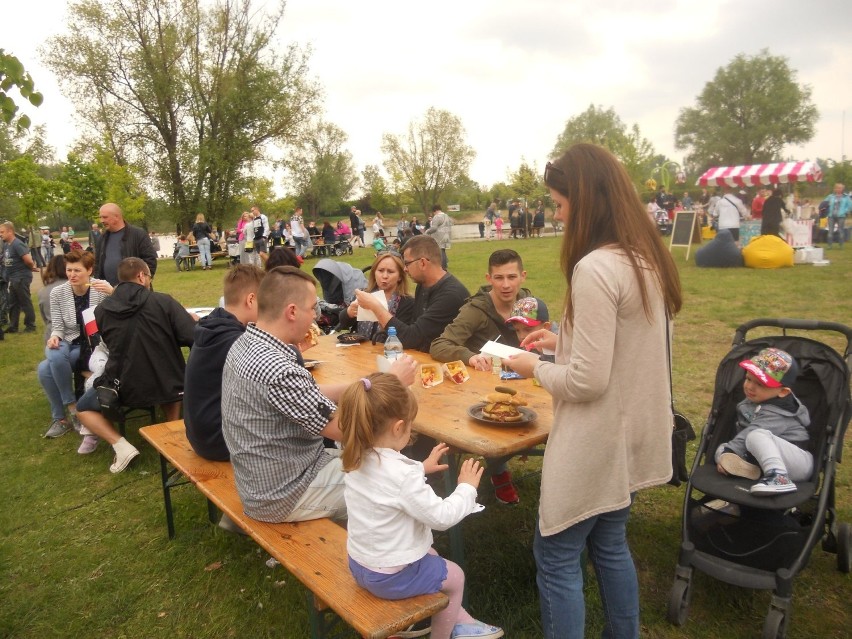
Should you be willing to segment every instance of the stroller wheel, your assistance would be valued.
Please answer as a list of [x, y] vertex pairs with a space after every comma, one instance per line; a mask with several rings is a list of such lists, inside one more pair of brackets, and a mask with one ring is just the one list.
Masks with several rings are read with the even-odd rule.
[[670, 623], [676, 626], [681, 626], [686, 622], [691, 594], [691, 582], [677, 577], [674, 582], [670, 595], [668, 605], [667, 618]]
[[334, 250], [334, 254], [337, 256], [342, 256], [344, 253], [344, 249], [340, 248], [335, 248]]
[[837, 556], [838, 570], [843, 573], [848, 574], [852, 569], [852, 525], [846, 522], [842, 522], [838, 525], [837, 542]]
[[787, 632], [787, 623], [788, 619], [785, 612], [777, 608], [772, 607], [766, 617], [762, 635], [763, 639], [785, 639]]
[[349, 256], [353, 254], [353, 249], [351, 245], [350, 245], [348, 249]]

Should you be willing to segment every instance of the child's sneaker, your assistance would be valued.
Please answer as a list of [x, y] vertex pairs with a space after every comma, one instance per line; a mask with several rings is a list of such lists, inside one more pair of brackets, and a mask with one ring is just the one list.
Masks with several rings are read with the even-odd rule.
[[451, 634], [451, 639], [466, 639], [470, 638], [485, 639], [497, 639], [504, 636], [504, 631], [500, 628], [483, 623], [484, 622], [476, 621], [472, 623], [462, 624], [456, 624]]
[[750, 463], [735, 453], [731, 452], [726, 452], [721, 455], [719, 461], [719, 465], [730, 475], [756, 480], [761, 478], [761, 471], [760, 466]]
[[766, 476], [759, 482], [750, 488], [750, 494], [770, 496], [796, 491], [797, 487], [789, 478], [786, 474], [772, 472]]
[[505, 504], [515, 504], [519, 503], [519, 496], [515, 487], [512, 482], [512, 475], [508, 470], [491, 477], [491, 482], [494, 486], [496, 499]]

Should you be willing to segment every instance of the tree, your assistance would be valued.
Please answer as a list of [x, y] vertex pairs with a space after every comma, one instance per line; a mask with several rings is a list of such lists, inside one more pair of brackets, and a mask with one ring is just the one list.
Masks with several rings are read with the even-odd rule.
[[425, 213], [438, 201], [446, 188], [461, 176], [467, 174], [470, 164], [475, 156], [475, 151], [465, 143], [465, 130], [459, 118], [449, 112], [432, 107], [427, 111], [423, 122], [411, 122], [407, 134], [398, 136], [383, 134], [382, 150], [385, 155], [385, 167], [389, 174], [401, 176], [403, 184], [412, 190], [421, 210]]
[[381, 174], [378, 165], [367, 165], [363, 171], [361, 180], [364, 187], [364, 198], [368, 205], [369, 210], [387, 212], [392, 207], [393, 203], [388, 190], [388, 185], [385, 179]]
[[30, 119], [25, 113], [15, 118], [19, 108], [12, 96], [8, 93], [13, 87], [17, 87], [19, 95], [35, 107], [41, 106], [44, 97], [34, 89], [34, 81], [19, 59], [0, 48], [0, 122], [7, 124], [13, 124], [20, 129], [28, 129], [31, 123]]
[[75, 153], [69, 153], [67, 160], [58, 179], [64, 184], [64, 210], [70, 218], [82, 218], [90, 221], [94, 220], [100, 207], [106, 201], [106, 181], [96, 166], [84, 161]]
[[531, 166], [527, 163], [525, 159], [522, 159], [517, 171], [508, 175], [509, 181], [508, 185], [514, 197], [522, 198], [530, 201], [544, 198], [547, 194], [547, 190], [543, 182], [543, 178], [535, 165]]
[[349, 197], [358, 180], [351, 154], [342, 148], [349, 137], [336, 125], [320, 121], [314, 127], [307, 140], [289, 156], [285, 163], [299, 202], [310, 216], [315, 218], [319, 212], [337, 209], [341, 201]]
[[182, 223], [188, 225], [197, 212], [204, 211], [212, 222], [232, 212], [235, 195], [242, 193], [256, 163], [266, 160], [267, 145], [292, 143], [318, 107], [319, 88], [307, 78], [307, 55], [293, 46], [281, 55], [272, 40], [284, 13], [283, 2], [270, 16], [256, 9], [250, 0], [220, 0], [214, 3], [201, 3], [196, 0], [77, 0], [69, 6], [68, 33], [51, 40], [46, 62], [63, 81], [63, 88], [77, 105], [79, 117], [103, 138], [118, 166], [139, 165], [167, 197]]
[[765, 49], [755, 56], [737, 55], [727, 67], [718, 69], [712, 81], [707, 83], [697, 99], [695, 107], [682, 109], [676, 122], [675, 143], [677, 149], [692, 149], [687, 160], [699, 166], [752, 164], [777, 161], [784, 145], [805, 143], [813, 137], [818, 116], [817, 108], [811, 101], [811, 90], [809, 86], [796, 84], [796, 72], [789, 68], [786, 58], [772, 55]]
[[18, 212], [15, 221], [20, 225], [31, 229], [38, 225], [39, 221], [45, 214], [56, 210], [63, 195], [63, 188], [60, 182], [45, 179], [41, 174], [41, 167], [28, 155], [23, 155], [4, 164], [0, 173], [0, 197], [12, 200], [16, 205]]
[[604, 110], [602, 106], [590, 105], [586, 111], [568, 120], [563, 131], [559, 136], [552, 152], [553, 157], [557, 157], [574, 144], [583, 142], [596, 144], [610, 150], [623, 164], [634, 183], [638, 185], [646, 180], [653, 165], [652, 160], [655, 154], [652, 144], [642, 136], [637, 123], [629, 129], [612, 108]]

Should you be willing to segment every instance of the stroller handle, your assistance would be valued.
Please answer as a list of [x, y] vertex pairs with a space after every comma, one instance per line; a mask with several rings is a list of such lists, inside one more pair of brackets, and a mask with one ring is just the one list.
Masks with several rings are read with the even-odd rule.
[[733, 341], [734, 346], [744, 343], [746, 335], [750, 330], [760, 327], [775, 327], [787, 330], [811, 330], [832, 331], [840, 333], [845, 336], [847, 341], [846, 354], [852, 350], [852, 328], [840, 323], [815, 320], [794, 319], [786, 318], [758, 318], [742, 324], [736, 329]]

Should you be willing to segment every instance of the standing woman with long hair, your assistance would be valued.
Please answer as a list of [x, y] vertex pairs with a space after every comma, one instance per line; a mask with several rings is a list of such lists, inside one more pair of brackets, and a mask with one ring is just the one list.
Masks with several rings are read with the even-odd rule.
[[592, 144], [577, 144], [546, 167], [544, 179], [557, 209], [554, 219], [565, 224], [560, 260], [568, 287], [559, 336], [541, 329], [528, 335], [521, 344], [556, 350], [555, 363], [546, 362], [527, 352], [504, 362], [526, 377], [535, 377], [554, 398], [554, 418], [544, 457], [539, 511], [534, 546], [544, 636], [550, 639], [571, 639], [584, 636], [585, 614], [581, 553], [585, 547], [595, 570], [605, 617], [604, 636], [622, 639], [639, 637], [638, 580], [626, 537], [626, 524], [636, 491], [665, 483], [672, 477], [671, 446], [672, 421], [667, 340], [671, 333], [671, 321], [682, 305], [679, 275], [624, 168], [610, 152]]
[[205, 221], [205, 217], [201, 212], [196, 216], [196, 220], [191, 230], [191, 232], [194, 237], [199, 250], [199, 258], [203, 270], [208, 270], [212, 268], [211, 244], [210, 237], [213, 232], [213, 228]]

